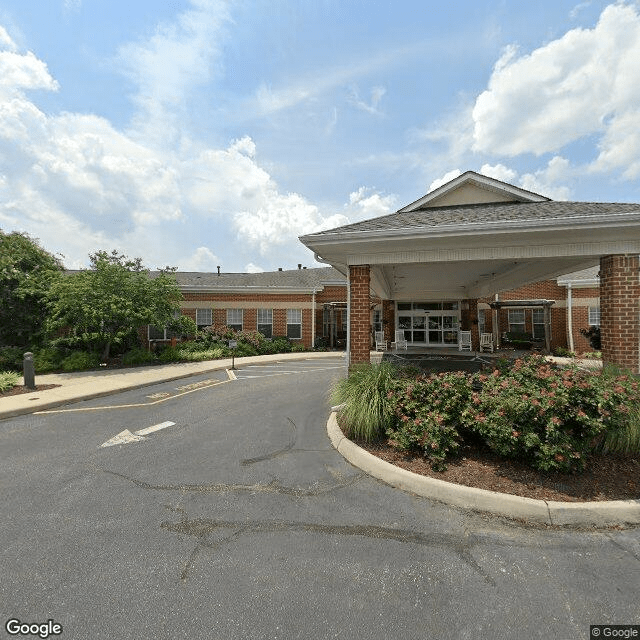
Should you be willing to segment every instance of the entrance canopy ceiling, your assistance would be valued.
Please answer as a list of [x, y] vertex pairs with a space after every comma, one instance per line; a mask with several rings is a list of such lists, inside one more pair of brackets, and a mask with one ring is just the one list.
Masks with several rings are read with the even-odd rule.
[[330, 264], [346, 274], [350, 265], [371, 265], [372, 290], [383, 298], [397, 300], [478, 298], [597, 265], [600, 255], [640, 253], [640, 204], [557, 202], [473, 172], [468, 172], [393, 214], [301, 237], [301, 241], [314, 252], [319, 260]]

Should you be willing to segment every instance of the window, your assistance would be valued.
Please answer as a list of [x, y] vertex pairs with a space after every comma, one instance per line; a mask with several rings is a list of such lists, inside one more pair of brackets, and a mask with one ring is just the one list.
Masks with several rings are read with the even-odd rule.
[[226, 325], [236, 331], [243, 331], [243, 309], [227, 309], [227, 320]]
[[166, 328], [159, 328], [153, 325], [148, 325], [148, 341], [167, 341], [174, 337], [177, 338], [180, 336], [176, 333], [171, 331]]
[[525, 333], [525, 314], [524, 309], [508, 309], [508, 314], [509, 332]]
[[302, 339], [302, 310], [298, 309], [287, 309], [287, 337], [291, 339]]
[[373, 315], [373, 324], [374, 332], [378, 332], [383, 331], [382, 310], [374, 310]]
[[196, 309], [196, 324], [199, 329], [209, 326], [213, 325], [213, 318], [212, 309]]
[[600, 310], [600, 306], [589, 306], [588, 311], [588, 322], [589, 326], [594, 326], [599, 327], [601, 321]]
[[[175, 332], [171, 331], [165, 327], [163, 328], [157, 327], [153, 325], [147, 325], [147, 335], [149, 341], [168, 341], [174, 338], [181, 338], [180, 334]], [[174, 314], [174, 318], [178, 318], [181, 315], [179, 311], [175, 311]]]
[[545, 330], [544, 309], [532, 309], [532, 318], [533, 334], [534, 338], [539, 339], [545, 339]]
[[486, 326], [485, 311], [484, 309], [480, 309], [479, 311], [478, 309], [478, 329], [480, 334], [485, 333], [486, 333]]
[[270, 309], [257, 309], [257, 330], [263, 335], [267, 338], [272, 338], [273, 330], [273, 311]]

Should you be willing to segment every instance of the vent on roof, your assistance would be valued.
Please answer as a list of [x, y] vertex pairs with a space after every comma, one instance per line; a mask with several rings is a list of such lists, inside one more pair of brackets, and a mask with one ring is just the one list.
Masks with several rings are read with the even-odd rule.
[[221, 271], [221, 267], [219, 266], [217, 266], [217, 273], [219, 277]]
[[279, 267], [278, 270], [279, 271], [281, 272], [283, 270], [282, 267]]
[[299, 263], [298, 266], [298, 270], [301, 270], [302, 268], [302, 264]]

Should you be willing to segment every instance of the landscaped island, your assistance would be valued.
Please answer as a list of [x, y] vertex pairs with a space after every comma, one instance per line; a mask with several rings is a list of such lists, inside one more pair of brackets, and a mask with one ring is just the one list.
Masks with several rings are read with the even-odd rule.
[[580, 472], [587, 468], [590, 454], [640, 453], [640, 397], [638, 380], [633, 376], [609, 370], [598, 373], [582, 370], [575, 366], [559, 367], [549, 363], [543, 357], [534, 355], [527, 358], [501, 362], [492, 370], [473, 374], [454, 372], [425, 375], [417, 371], [397, 368], [387, 364], [354, 366], [349, 377], [338, 382], [333, 391], [333, 401], [343, 404], [338, 418], [346, 436], [368, 442], [385, 439], [388, 444], [401, 451], [418, 452], [437, 470], [446, 468], [447, 462], [455, 457], [467, 442], [478, 443], [504, 458], [522, 461], [538, 471]]

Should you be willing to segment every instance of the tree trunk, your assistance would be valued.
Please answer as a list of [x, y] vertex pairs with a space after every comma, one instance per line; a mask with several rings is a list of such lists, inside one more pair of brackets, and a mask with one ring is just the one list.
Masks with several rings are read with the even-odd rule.
[[111, 343], [111, 339], [109, 339], [106, 344], [102, 355], [102, 362], [107, 362], [109, 357]]

